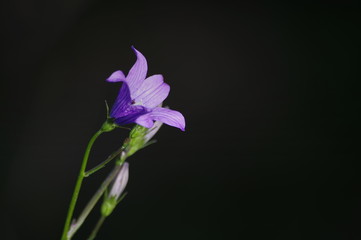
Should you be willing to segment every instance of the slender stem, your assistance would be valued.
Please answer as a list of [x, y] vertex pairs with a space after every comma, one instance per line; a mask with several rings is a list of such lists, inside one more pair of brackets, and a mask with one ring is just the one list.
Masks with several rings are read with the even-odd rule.
[[78, 219], [71, 227], [68, 233], [68, 238], [71, 239], [72, 237], [81, 226], [96, 204], [104, 193], [107, 188], [109, 185], [117, 175], [121, 169], [121, 165], [115, 165], [114, 169], [112, 171], [104, 181], [101, 185], [100, 187], [88, 203], [80, 215]]
[[123, 146], [117, 150], [113, 153], [104, 161], [95, 167], [85, 172], [84, 176], [87, 177], [99, 170], [103, 168], [108, 163], [121, 153], [124, 149], [124, 146]]
[[117, 165], [121, 166], [125, 161], [128, 157], [127, 153], [124, 151], [122, 151], [119, 158], [115, 163], [115, 165]]
[[84, 175], [90, 152], [92, 146], [97, 138], [104, 131], [100, 130], [93, 135], [93, 136], [90, 140], [85, 151], [83, 159], [79, 173], [77, 180], [72, 197], [69, 207], [66, 219], [62, 236], [61, 240], [68, 240], [68, 238], [67, 234], [69, 230], [71, 221], [75, 207], [84, 177]]
[[96, 225], [88, 239], [88, 240], [92, 240], [95, 239], [96, 236], [106, 217], [102, 215], [98, 221]]

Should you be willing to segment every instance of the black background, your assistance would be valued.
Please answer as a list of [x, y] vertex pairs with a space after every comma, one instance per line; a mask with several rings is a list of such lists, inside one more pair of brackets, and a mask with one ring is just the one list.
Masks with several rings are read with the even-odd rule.
[[[360, 239], [361, 210], [360, 165], [357, 158], [357, 127], [360, 122], [358, 94], [360, 90], [353, 84], [359, 81], [360, 5], [300, 4], [262, 3], [258, 2], [187, 4], [180, 1], [164, 3], [127, 1], [14, 1], [2, 2], [1, 13], [2, 33], [1, 96], [1, 213], [2, 223], [1, 239], [60, 239], [67, 208], [87, 141], [105, 119], [104, 100], [114, 101], [120, 85], [106, 83], [105, 79], [115, 70], [128, 71], [136, 59], [129, 46], [134, 46], [146, 56], [149, 68], [148, 75], [162, 73], [172, 92], [164, 103], [183, 113], [187, 122], [186, 132], [164, 125], [157, 136], [158, 143], [130, 157], [130, 177], [127, 197], [105, 223], [96, 239]], [[89, 165], [93, 167], [119, 146], [128, 133], [125, 129], [102, 135], [94, 146]], [[76, 216], [111, 168], [111, 165], [98, 174], [86, 179], [78, 204]], [[86, 239], [99, 214], [96, 210], [74, 239]]]

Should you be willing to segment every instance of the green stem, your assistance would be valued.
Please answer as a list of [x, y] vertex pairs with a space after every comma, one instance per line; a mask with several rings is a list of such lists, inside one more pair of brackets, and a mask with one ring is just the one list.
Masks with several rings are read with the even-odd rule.
[[72, 237], [81, 226], [87, 217], [106, 190], [110, 183], [112, 182], [119, 172], [121, 168], [121, 165], [116, 165], [112, 171], [104, 181], [101, 185], [100, 187], [91, 199], [82, 212], [77, 220], [71, 227], [68, 233], [68, 238], [71, 239]]
[[96, 236], [106, 217], [105, 216], [101, 216], [92, 232], [88, 239], [88, 240], [92, 240], [95, 239]]
[[127, 153], [126, 152], [122, 152], [120, 155], [119, 159], [115, 162], [116, 167], [117, 165], [120, 166], [123, 164], [128, 157]]
[[84, 176], [87, 177], [99, 170], [103, 168], [108, 163], [121, 153], [124, 149], [125, 147], [123, 146], [109, 156], [107, 159], [95, 167], [89, 170], [84, 173]]
[[68, 236], [67, 235], [70, 227], [70, 223], [72, 218], [75, 207], [81, 187], [85, 175], [85, 171], [89, 156], [91, 148], [98, 136], [102, 134], [103, 132], [102, 130], [98, 130], [93, 136], [90, 140], [85, 151], [82, 163], [78, 177], [74, 190], [71, 201], [69, 207], [67, 217], [65, 223], [63, 232], [61, 240], [68, 240]]

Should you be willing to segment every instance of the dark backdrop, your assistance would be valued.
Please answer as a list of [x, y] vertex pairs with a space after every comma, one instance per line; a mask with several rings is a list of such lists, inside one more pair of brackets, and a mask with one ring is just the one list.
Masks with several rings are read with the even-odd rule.
[[[186, 133], [164, 125], [157, 136], [158, 143], [138, 153], [130, 159], [130, 178], [127, 197], [105, 223], [97, 239], [340, 239], [360, 239], [361, 208], [360, 167], [357, 157], [356, 127], [359, 123], [359, 103], [356, 98], [360, 91], [352, 83], [359, 81], [360, 5], [290, 4], [241, 3], [187, 4], [181, 1], [171, 3], [73, 0], [69, 1], [8, 1], [1, 6], [2, 35], [1, 90], [1, 213], [2, 223], [1, 239], [59, 239], [68, 205], [87, 141], [105, 119], [104, 99], [113, 102], [120, 85], [105, 83], [105, 79], [116, 69], [128, 71], [136, 59], [129, 46], [133, 45], [147, 57], [150, 74], [162, 73], [172, 92], [164, 103], [185, 114], [187, 124]], [[96, 143], [88, 166], [94, 166], [119, 146], [128, 131], [119, 130], [102, 136]], [[77, 206], [82, 207], [111, 168], [109, 167], [86, 180]], [[85, 239], [98, 217], [97, 210], [74, 239]]]

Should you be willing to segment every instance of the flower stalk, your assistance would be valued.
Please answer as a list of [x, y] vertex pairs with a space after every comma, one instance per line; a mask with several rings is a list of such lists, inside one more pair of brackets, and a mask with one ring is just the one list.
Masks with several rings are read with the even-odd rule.
[[104, 222], [106, 218], [105, 216], [101, 216], [98, 221], [96, 225], [88, 239], [89, 240], [94, 240], [100, 228]]
[[105, 167], [107, 163], [108, 163], [118, 156], [119, 155], [123, 152], [125, 148], [124, 145], [123, 146], [110, 155], [107, 159], [95, 167], [85, 172], [85, 177], [89, 177], [92, 174]]
[[95, 141], [103, 132], [102, 130], [98, 130], [93, 136], [90, 140], [88, 144], [84, 154], [83, 159], [79, 173], [74, 190], [71, 201], [69, 207], [66, 219], [62, 236], [61, 240], [68, 240], [68, 238], [67, 234], [69, 230], [70, 226], [70, 224], [74, 211], [75, 207], [79, 194], [83, 180], [85, 176], [85, 171], [91, 149]]

